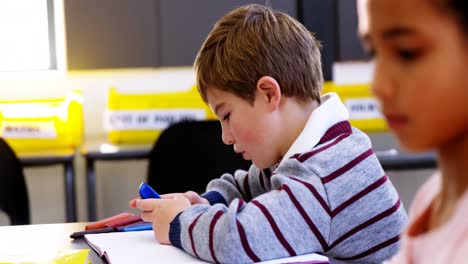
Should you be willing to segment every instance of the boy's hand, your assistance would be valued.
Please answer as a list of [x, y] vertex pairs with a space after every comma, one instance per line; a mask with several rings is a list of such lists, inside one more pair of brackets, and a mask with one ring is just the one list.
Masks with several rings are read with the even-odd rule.
[[139, 209], [142, 211], [141, 216], [143, 220], [148, 222], [152, 222], [153, 226], [153, 230], [156, 238], [161, 244], [170, 244], [169, 236], [170, 222], [174, 219], [177, 214], [191, 206], [190, 200], [186, 198], [183, 194], [173, 194], [171, 198], [162, 197], [164, 199], [135, 199], [130, 202], [130, 207]]
[[207, 199], [202, 197], [197, 193], [193, 191], [188, 191], [184, 193], [173, 193], [161, 195], [161, 197], [165, 199], [172, 198], [177, 195], [182, 195], [190, 201], [191, 205], [201, 204], [205, 204], [209, 205], [210, 204], [208, 200]]
[[[172, 193], [161, 195], [161, 198], [166, 199], [172, 199], [176, 196], [180, 196], [181, 195], [188, 199], [190, 201], [191, 205], [201, 204], [205, 204], [210, 205], [209, 201], [205, 198], [202, 197], [195, 192], [193, 191], [188, 191], [184, 193]], [[132, 199], [129, 203], [130, 208], [136, 208], [136, 200], [140, 198], [134, 198], [136, 199]]]
[[163, 244], [171, 244], [168, 238], [170, 223], [178, 213], [195, 204], [209, 204], [209, 201], [192, 191], [189, 191], [184, 193], [173, 193], [161, 195], [161, 199], [145, 199], [135, 198], [128, 203], [130, 207], [142, 210], [141, 216], [144, 221], [152, 222], [156, 239]]

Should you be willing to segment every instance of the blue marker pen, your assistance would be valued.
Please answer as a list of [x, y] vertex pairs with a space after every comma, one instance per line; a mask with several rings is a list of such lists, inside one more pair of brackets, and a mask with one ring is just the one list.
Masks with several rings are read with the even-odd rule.
[[159, 194], [146, 183], [144, 182], [142, 182], [139, 188], [139, 193], [141, 198], [145, 199], [150, 198], [154, 198], [159, 199], [161, 198]]
[[[153, 198], [157, 199], [161, 199], [160, 195], [146, 183], [142, 182], [139, 187], [139, 193], [141, 198], [144, 199]], [[146, 223], [144, 224], [124, 227], [122, 231], [127, 232], [131, 231], [135, 231], [152, 230], [153, 228], [152, 224], [150, 223]]]
[[124, 232], [143, 231], [148, 230], [153, 230], [153, 228], [152, 223], [144, 223], [146, 224], [131, 226], [123, 227], [122, 230]]

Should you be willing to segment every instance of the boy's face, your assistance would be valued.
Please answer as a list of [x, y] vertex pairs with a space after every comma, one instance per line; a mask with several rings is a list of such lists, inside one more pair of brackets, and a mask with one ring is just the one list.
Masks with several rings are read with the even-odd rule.
[[207, 100], [210, 107], [220, 120], [222, 128], [222, 139], [225, 144], [230, 145], [234, 145], [234, 152], [241, 153], [244, 159], [252, 161], [254, 165], [261, 169], [270, 167], [277, 163], [281, 159], [281, 155], [278, 149], [278, 141], [276, 140], [278, 133], [275, 132], [282, 128], [277, 126], [279, 121], [275, 114], [271, 111], [266, 102], [260, 98], [261, 96], [256, 96], [253, 105], [241, 98], [231, 93], [220, 90], [214, 87], [208, 87], [207, 92]]
[[440, 10], [430, 0], [359, 0], [358, 4], [359, 20], [359, 32], [363, 39], [364, 44], [371, 52], [375, 52], [375, 70], [372, 88], [374, 93], [380, 101], [382, 109], [390, 127], [394, 131], [402, 145], [411, 150], [424, 150], [441, 147], [453, 140], [467, 133], [468, 123], [468, 42], [463, 32], [450, 13]]

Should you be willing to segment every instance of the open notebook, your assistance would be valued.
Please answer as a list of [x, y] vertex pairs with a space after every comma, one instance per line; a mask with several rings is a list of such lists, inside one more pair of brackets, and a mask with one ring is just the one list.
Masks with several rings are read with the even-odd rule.
[[[85, 235], [85, 240], [91, 248], [93, 248], [101, 257], [105, 257], [109, 263], [114, 264], [143, 263], [169, 263], [173, 264], [200, 263], [206, 263], [186, 253], [178, 248], [171, 246], [159, 244], [155, 239], [152, 231], [140, 231], [136, 232], [121, 232], [94, 234]], [[308, 254], [306, 255], [260, 262], [263, 264], [286, 263], [305, 263], [316, 264], [329, 263], [327, 257], [316, 254]]]

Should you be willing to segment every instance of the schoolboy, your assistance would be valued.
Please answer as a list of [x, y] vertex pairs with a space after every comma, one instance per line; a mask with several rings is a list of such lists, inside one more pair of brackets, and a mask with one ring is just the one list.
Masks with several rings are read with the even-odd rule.
[[195, 64], [199, 92], [218, 117], [223, 130], [222, 137], [225, 144], [233, 145], [234, 150], [254, 164], [248, 171], [238, 171], [233, 175], [227, 174], [210, 182], [206, 193], [200, 196], [192, 192], [165, 195], [163, 199], [132, 200], [129, 205], [141, 209], [144, 220], [153, 222], [156, 239], [162, 243], [172, 244], [195, 256], [208, 261], [226, 263], [247, 263], [314, 252], [326, 255], [334, 262], [340, 261], [364, 263], [377, 263], [391, 257], [398, 249], [398, 237], [407, 220], [406, 214], [395, 190], [373, 152], [369, 138], [363, 133], [351, 127], [348, 121], [348, 113], [336, 94], [326, 94], [321, 97], [319, 92], [323, 84], [318, 43], [303, 25], [287, 15], [259, 5], [248, 5], [233, 10], [218, 21], [200, 49]]

